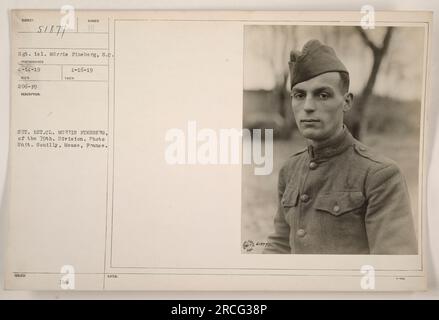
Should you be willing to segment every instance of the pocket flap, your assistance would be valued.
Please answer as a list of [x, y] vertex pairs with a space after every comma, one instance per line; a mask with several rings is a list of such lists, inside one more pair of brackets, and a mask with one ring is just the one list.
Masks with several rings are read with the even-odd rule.
[[287, 185], [286, 189], [282, 197], [281, 201], [281, 205], [284, 207], [294, 207], [297, 205], [298, 197], [298, 192], [297, 188], [293, 188], [292, 186], [288, 185]]
[[361, 192], [351, 191], [353, 192], [335, 192], [328, 194], [321, 195], [317, 197], [315, 205], [316, 210], [319, 210], [327, 212], [333, 215], [338, 216], [351, 211], [359, 208], [363, 206], [365, 202], [365, 198]]

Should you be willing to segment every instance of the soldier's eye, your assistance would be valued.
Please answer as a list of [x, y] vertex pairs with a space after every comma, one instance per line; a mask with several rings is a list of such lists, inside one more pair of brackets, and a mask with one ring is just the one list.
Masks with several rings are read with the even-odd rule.
[[329, 94], [325, 92], [321, 92], [319, 95], [319, 98], [322, 100], [327, 100], [330, 96]]
[[300, 100], [304, 98], [306, 96], [302, 93], [297, 92], [293, 94], [293, 98], [297, 100]]

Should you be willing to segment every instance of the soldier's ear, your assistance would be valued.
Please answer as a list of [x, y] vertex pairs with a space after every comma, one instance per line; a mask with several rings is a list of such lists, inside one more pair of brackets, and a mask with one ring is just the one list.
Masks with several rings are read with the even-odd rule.
[[348, 92], [344, 95], [343, 110], [343, 112], [346, 112], [350, 110], [353, 104], [353, 101], [354, 97], [352, 93]]

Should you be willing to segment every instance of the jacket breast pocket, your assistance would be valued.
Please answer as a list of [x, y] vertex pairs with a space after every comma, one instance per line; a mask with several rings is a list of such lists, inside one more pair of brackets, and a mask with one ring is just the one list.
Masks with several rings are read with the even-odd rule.
[[334, 192], [326, 194], [319, 195], [316, 199], [315, 205], [315, 209], [322, 212], [328, 213], [334, 216], [341, 216], [348, 213], [357, 212], [359, 209], [364, 207], [366, 200], [362, 192], [350, 191], [344, 192]]
[[298, 188], [296, 188], [296, 187], [288, 184], [283, 195], [281, 199], [281, 205], [285, 208], [287, 208], [296, 207], [298, 199]]
[[297, 206], [298, 200], [298, 188], [292, 185], [287, 185], [287, 186], [283, 195], [281, 199], [281, 204], [286, 222], [291, 226], [293, 222], [294, 218], [294, 214]]

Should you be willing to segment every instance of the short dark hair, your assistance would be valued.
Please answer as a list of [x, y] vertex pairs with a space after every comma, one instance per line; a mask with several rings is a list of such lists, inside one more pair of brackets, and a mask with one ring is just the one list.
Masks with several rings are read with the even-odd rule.
[[349, 92], [350, 80], [349, 73], [345, 72], [339, 72], [340, 76], [340, 89], [343, 94]]

